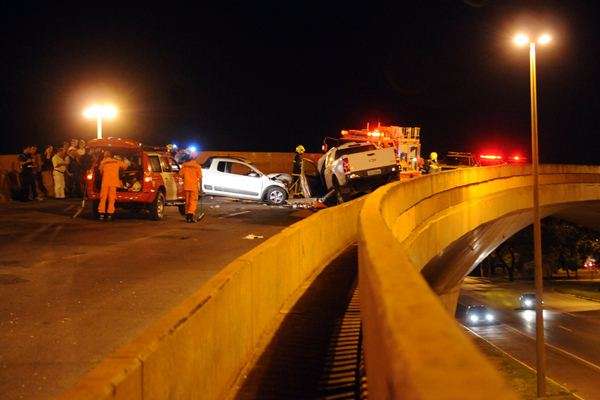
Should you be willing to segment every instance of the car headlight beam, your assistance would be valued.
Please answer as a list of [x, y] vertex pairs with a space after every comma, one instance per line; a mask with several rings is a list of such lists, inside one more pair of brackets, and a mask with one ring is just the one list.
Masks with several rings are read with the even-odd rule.
[[479, 316], [474, 314], [470, 316], [470, 321], [475, 323], [479, 321]]

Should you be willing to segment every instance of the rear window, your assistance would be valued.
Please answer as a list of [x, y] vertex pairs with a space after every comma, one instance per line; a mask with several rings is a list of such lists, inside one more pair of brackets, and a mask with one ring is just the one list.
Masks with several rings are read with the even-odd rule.
[[370, 145], [359, 146], [336, 150], [336, 154], [335, 157], [336, 159], [341, 157], [345, 155], [348, 155], [362, 152], [373, 151], [377, 149], [374, 145], [370, 144]]
[[153, 172], [161, 173], [161, 168], [160, 164], [159, 157], [155, 155], [151, 156], [149, 156], [149, 162], [152, 173]]

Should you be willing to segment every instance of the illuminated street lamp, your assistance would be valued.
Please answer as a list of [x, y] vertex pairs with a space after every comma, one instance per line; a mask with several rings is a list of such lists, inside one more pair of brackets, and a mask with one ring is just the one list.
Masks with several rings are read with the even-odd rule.
[[90, 106], [83, 111], [83, 116], [88, 119], [96, 119], [97, 125], [97, 138], [102, 140], [102, 121], [105, 119], [114, 119], [117, 115], [118, 111], [116, 107], [112, 105], [108, 104], [99, 105], [95, 104]]
[[536, 299], [536, 353], [537, 387], [537, 397], [545, 397], [545, 348], [543, 324], [543, 310], [542, 306], [543, 288], [542, 254], [540, 213], [539, 200], [539, 158], [538, 135], [537, 98], [536, 53], [536, 43], [540, 45], [545, 45], [551, 42], [552, 38], [549, 34], [545, 33], [539, 36], [536, 40], [524, 33], [519, 33], [514, 36], [513, 41], [517, 46], [522, 47], [529, 44], [530, 68], [531, 124], [532, 167], [533, 185], [533, 212], [535, 279]]

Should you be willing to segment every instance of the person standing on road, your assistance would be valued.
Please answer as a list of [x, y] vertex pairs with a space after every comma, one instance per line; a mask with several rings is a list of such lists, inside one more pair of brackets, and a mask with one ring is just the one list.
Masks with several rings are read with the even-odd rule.
[[183, 178], [183, 187], [185, 196], [185, 200], [186, 222], [191, 223], [196, 223], [195, 216], [198, 200], [199, 190], [202, 174], [200, 166], [196, 160], [197, 159], [192, 159], [188, 154], [187, 159], [182, 165], [180, 174]]
[[52, 145], [46, 147], [42, 156], [41, 173], [42, 183], [46, 191], [47, 197], [54, 197], [54, 189], [53, 172], [54, 166], [53, 168], [52, 158], [55, 152]]
[[19, 176], [21, 185], [21, 201], [30, 201], [38, 198], [36, 189], [35, 176], [36, 165], [31, 153], [32, 149], [29, 145], [23, 149], [23, 153], [19, 154], [18, 158], [20, 165], [20, 172]]
[[292, 170], [292, 187], [300, 180], [300, 176], [302, 172], [302, 156], [305, 151], [304, 145], [298, 145], [295, 150], [295, 153], [293, 161]]
[[67, 173], [67, 169], [68, 163], [66, 159], [66, 152], [64, 148], [60, 148], [56, 154], [52, 158], [53, 172], [54, 186], [54, 190], [55, 198], [60, 199], [65, 199], [65, 174]]
[[113, 158], [110, 151], [104, 151], [104, 158], [100, 164], [99, 169], [102, 176], [100, 196], [100, 201], [98, 207], [99, 219], [111, 221], [115, 211], [116, 189], [122, 186], [122, 183], [119, 177], [119, 171], [126, 168], [127, 164], [123, 161]]

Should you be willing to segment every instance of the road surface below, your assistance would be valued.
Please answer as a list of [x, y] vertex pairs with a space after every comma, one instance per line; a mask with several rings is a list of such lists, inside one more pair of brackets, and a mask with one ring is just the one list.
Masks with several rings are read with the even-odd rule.
[[[311, 212], [208, 197], [205, 201], [206, 218], [195, 224], [186, 224], [175, 208], [168, 207], [167, 220], [156, 222], [136, 213], [123, 213], [113, 222], [92, 221], [89, 211], [76, 219], [71, 218], [78, 206], [78, 202], [53, 200], [37, 203], [12, 203], [0, 205], [0, 396], [4, 399], [48, 399], [74, 384], [79, 377], [115, 349], [131, 340], [142, 330], [177, 305], [231, 261], [291, 224], [307, 216]], [[250, 233], [264, 238], [243, 239]]]
[[[544, 297], [545, 306], [544, 313], [544, 329], [546, 340], [547, 376], [574, 392], [578, 396], [585, 399], [600, 399], [600, 303], [582, 299], [569, 295], [548, 291]], [[535, 369], [535, 311], [519, 309], [518, 297], [521, 293], [532, 290], [532, 283], [516, 282], [507, 282], [497, 283], [483, 279], [467, 277], [463, 286], [459, 302], [464, 305], [475, 304], [486, 304], [497, 313], [497, 324], [484, 326], [468, 326], [473, 333], [483, 338], [515, 358]]]

